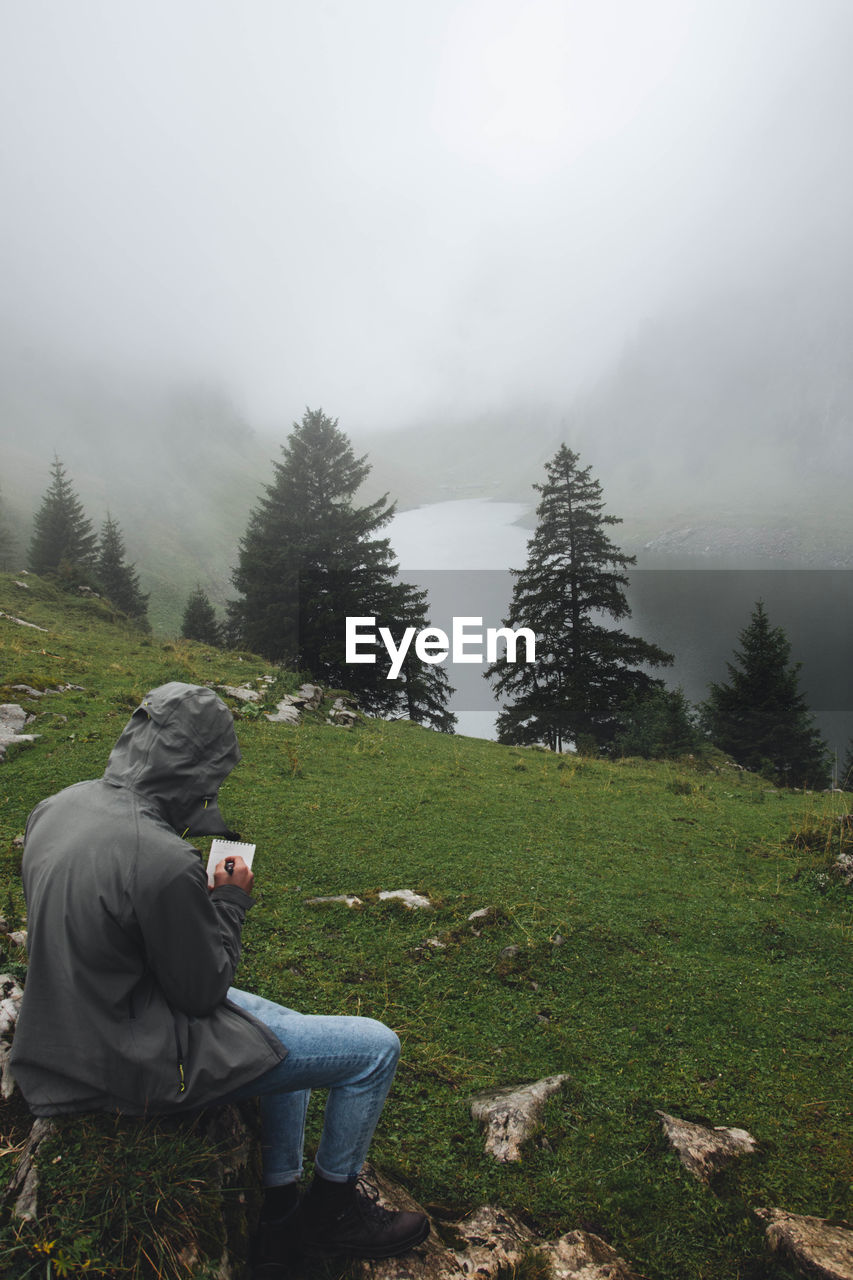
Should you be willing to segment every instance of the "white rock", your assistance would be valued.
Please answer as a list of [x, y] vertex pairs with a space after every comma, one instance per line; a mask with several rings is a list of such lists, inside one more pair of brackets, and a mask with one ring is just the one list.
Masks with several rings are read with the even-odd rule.
[[358, 721], [358, 714], [350, 707], [346, 703], [343, 699], [339, 697], [335, 700], [326, 721], [339, 727], [354, 727]]
[[312, 709], [317, 709], [323, 701], [323, 691], [321, 687], [315, 684], [305, 683], [300, 688], [298, 692], [301, 699]]
[[628, 1280], [636, 1280], [636, 1275], [609, 1244], [593, 1233], [577, 1230], [568, 1233], [555, 1242], [547, 1242], [541, 1249], [542, 1256], [547, 1260], [553, 1280]]
[[306, 900], [306, 905], [322, 905], [339, 903], [344, 904], [349, 908], [363, 905], [362, 900], [355, 895], [336, 895], [332, 896], [325, 896], [313, 897]]
[[261, 693], [246, 686], [236, 686], [224, 685], [219, 687], [228, 695], [242, 701], [257, 702], [261, 700]]
[[755, 1139], [744, 1129], [719, 1126], [710, 1128], [680, 1119], [662, 1111], [657, 1111], [666, 1137], [684, 1166], [700, 1180], [707, 1182], [714, 1173], [728, 1165], [735, 1157], [753, 1152], [758, 1148]]
[[381, 901], [394, 900], [401, 900], [409, 909], [432, 909], [432, 904], [428, 897], [416, 893], [408, 889], [390, 891], [380, 891], [378, 896]]
[[4, 757], [6, 747], [13, 742], [31, 742], [41, 735], [21, 734], [20, 730], [30, 719], [25, 711], [17, 704], [0, 704], [0, 760]]
[[809, 1274], [828, 1280], [853, 1280], [853, 1230], [832, 1224], [820, 1218], [806, 1215], [791, 1214], [779, 1208], [760, 1208], [755, 1210], [757, 1216], [766, 1223], [766, 1237], [771, 1250], [787, 1258]]
[[48, 629], [19, 618], [13, 616], [0, 611], [0, 617], [6, 618], [16, 624], [38, 630], [47, 633]]
[[282, 699], [277, 705], [276, 711], [272, 713], [266, 713], [266, 719], [273, 723], [299, 724], [301, 719], [299, 709], [288, 699]]
[[27, 714], [20, 705], [10, 703], [0, 704], [0, 732], [5, 730], [11, 733], [15, 733], [27, 723]]
[[[513, 1215], [493, 1206], [482, 1206], [451, 1227], [452, 1244], [445, 1243], [435, 1225], [425, 1241], [403, 1257], [382, 1261], [353, 1263], [354, 1275], [364, 1280], [492, 1280], [523, 1271], [524, 1264], [534, 1255], [544, 1262], [543, 1274], [554, 1280], [637, 1280], [636, 1275], [604, 1240], [587, 1232], [573, 1231], [554, 1241], [542, 1240]], [[424, 1212], [410, 1195], [366, 1165], [362, 1178], [382, 1206], [393, 1209]]]
[[477, 1095], [471, 1101], [471, 1116], [487, 1129], [485, 1147], [501, 1164], [521, 1160], [521, 1146], [538, 1127], [547, 1099], [559, 1091], [563, 1083], [571, 1077], [565, 1074], [560, 1074], [529, 1084], [500, 1088]]
[[0, 1095], [5, 1099], [11, 1097], [14, 1087], [14, 1081], [11, 1074], [8, 1061], [14, 1030], [23, 996], [22, 989], [11, 975], [3, 973], [0, 977], [0, 993], [3, 997], [0, 1001]]

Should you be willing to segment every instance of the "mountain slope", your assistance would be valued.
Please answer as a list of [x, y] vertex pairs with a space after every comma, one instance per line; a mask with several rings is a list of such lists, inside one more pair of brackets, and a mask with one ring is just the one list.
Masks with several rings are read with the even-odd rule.
[[[240, 983], [306, 1012], [371, 1014], [393, 1025], [403, 1040], [403, 1062], [373, 1147], [373, 1159], [450, 1217], [487, 1200], [523, 1214], [548, 1238], [580, 1226], [600, 1233], [649, 1280], [679, 1280], [686, 1275], [781, 1280], [783, 1272], [767, 1255], [753, 1207], [769, 1204], [839, 1218], [852, 1216], [849, 1063], [853, 1045], [853, 995], [849, 975], [849, 892], [834, 884], [827, 870], [845, 829], [837, 822], [846, 798], [778, 792], [725, 763], [597, 762], [432, 733], [409, 724], [368, 721], [345, 731], [316, 720], [292, 728], [244, 713], [237, 722], [244, 760], [222, 789], [223, 811], [256, 844], [257, 904], [246, 925]], [[65, 596], [34, 578], [25, 589], [0, 574], [0, 609], [46, 628], [41, 632], [0, 617], [5, 673], [0, 698], [22, 700], [35, 715], [36, 741], [0, 764], [0, 857], [11, 918], [23, 916], [17, 838], [30, 807], [46, 793], [100, 772], [126, 717], [149, 686], [171, 678], [228, 683], [268, 671], [257, 658], [143, 638], [111, 620], [101, 602]], [[567, 1071], [572, 1079], [547, 1109], [542, 1143], [530, 1146], [521, 1165], [497, 1166], [487, 1154], [466, 1105], [472, 1092]], [[703, 1190], [692, 1181], [663, 1143], [656, 1111], [750, 1130], [762, 1149]], [[56, 1195], [43, 1224], [0, 1224], [0, 1241], [20, 1273], [42, 1259], [46, 1240], [69, 1252], [69, 1196]], [[378, 890], [406, 887], [428, 894], [434, 907], [426, 914], [378, 901]], [[70, 1143], [61, 1167], [72, 1190], [99, 1154]], [[310, 906], [309, 896], [357, 892], [363, 908]], [[36, 698], [10, 688], [21, 682], [39, 688], [80, 685]], [[111, 1221], [106, 1243], [92, 1235], [86, 1248], [107, 1250], [119, 1234]], [[318, 1138], [317, 1108], [309, 1120], [309, 1152]], [[6, 1143], [0, 1162], [14, 1160], [14, 1142]]]

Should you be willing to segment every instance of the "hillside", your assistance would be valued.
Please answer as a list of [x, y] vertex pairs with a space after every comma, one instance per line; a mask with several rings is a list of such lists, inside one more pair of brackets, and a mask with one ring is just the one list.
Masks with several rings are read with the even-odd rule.
[[186, 599], [198, 581], [220, 609], [231, 594], [230, 573], [250, 510], [271, 474], [271, 459], [278, 456], [278, 442], [260, 439], [223, 392], [196, 385], [156, 386], [53, 365], [39, 357], [14, 360], [7, 351], [0, 355], [0, 447], [3, 459], [1, 497], [4, 517], [17, 538], [18, 555], [10, 570], [25, 565], [34, 514], [49, 483], [53, 455], [59, 456], [96, 532], [109, 511], [123, 529], [128, 560], [137, 566], [143, 591], [150, 593], [149, 615], [155, 630], [169, 635], [178, 631]]
[[[241, 984], [304, 1011], [361, 1013], [389, 1021], [403, 1040], [403, 1064], [373, 1148], [375, 1161], [446, 1218], [488, 1201], [516, 1211], [545, 1236], [583, 1226], [603, 1236], [649, 1280], [787, 1278], [789, 1270], [769, 1259], [753, 1209], [766, 1204], [823, 1216], [853, 1217], [850, 1062], [853, 1051], [849, 893], [828, 877], [846, 797], [779, 792], [723, 762], [592, 761], [436, 734], [406, 723], [366, 721], [350, 731], [331, 727], [320, 716], [291, 728], [242, 712], [237, 719], [244, 760], [222, 789], [222, 808], [236, 829], [256, 842], [257, 904], [245, 926]], [[33, 577], [25, 590], [0, 574], [0, 610], [46, 630], [0, 618], [3, 671], [0, 701], [19, 701], [34, 714], [35, 743], [11, 748], [0, 768], [0, 849], [6, 914], [22, 921], [18, 838], [29, 810], [43, 795], [102, 771], [111, 744], [146, 689], [169, 679], [228, 685], [274, 673], [279, 691], [291, 678], [248, 654], [222, 653], [188, 642], [164, 643], [125, 629], [99, 601], [68, 597]], [[546, 1114], [546, 1142], [532, 1146], [521, 1166], [498, 1166], [487, 1156], [465, 1101], [474, 1091], [559, 1073], [572, 1077]], [[694, 1120], [748, 1128], [761, 1148], [703, 1189], [682, 1169], [661, 1136], [657, 1108]], [[15, 1246], [10, 1276], [24, 1276], [50, 1231], [59, 1241], [73, 1196], [70, 1186], [46, 1224], [30, 1226]], [[405, 888], [428, 894], [434, 906], [427, 914], [376, 901], [378, 890]], [[5, 1114], [0, 1180], [14, 1157], [15, 1116]], [[362, 908], [309, 906], [306, 898], [358, 893]], [[12, 688], [21, 683], [43, 691], [78, 685], [37, 698]], [[481, 907], [492, 909], [477, 929], [467, 919]], [[11, 1249], [10, 1229], [0, 1222], [0, 1247]], [[93, 1235], [89, 1261], [108, 1248]], [[308, 1146], [318, 1138], [314, 1109]]]

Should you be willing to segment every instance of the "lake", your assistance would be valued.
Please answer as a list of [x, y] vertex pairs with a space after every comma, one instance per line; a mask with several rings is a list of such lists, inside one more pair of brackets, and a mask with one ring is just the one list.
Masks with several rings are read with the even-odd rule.
[[[770, 569], [716, 569], [699, 567], [643, 568], [641, 556], [637, 569], [629, 570], [630, 584], [627, 594], [633, 616], [618, 625], [675, 654], [675, 665], [658, 671], [670, 687], [680, 687], [693, 704], [707, 697], [709, 682], [727, 680], [727, 667], [757, 600], [763, 601], [772, 625], [782, 627], [792, 646], [792, 661], [801, 662], [800, 687], [826, 739], [842, 756], [853, 733], [853, 671], [849, 659], [853, 620], [853, 572], [846, 570]], [[525, 504], [475, 499], [436, 503], [397, 514], [387, 529], [405, 579], [429, 591], [431, 623], [449, 632], [454, 616], [482, 616], [484, 627], [499, 627], [511, 600], [513, 579], [508, 569], [524, 567], [531, 530], [515, 523], [531, 512]], [[470, 736], [494, 738], [497, 707], [483, 673], [485, 665], [448, 664], [448, 676], [456, 691], [449, 705], [458, 718], [457, 731]]]

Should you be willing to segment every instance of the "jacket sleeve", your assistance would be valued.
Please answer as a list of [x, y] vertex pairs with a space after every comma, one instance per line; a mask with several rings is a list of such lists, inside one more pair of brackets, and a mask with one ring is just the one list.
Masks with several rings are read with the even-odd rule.
[[209, 891], [205, 872], [198, 857], [185, 847], [179, 851], [171, 851], [170, 862], [139, 876], [135, 916], [142, 932], [148, 964], [169, 1003], [189, 1016], [204, 1017], [224, 1000], [240, 960], [242, 923], [254, 900], [237, 886], [229, 885]]

